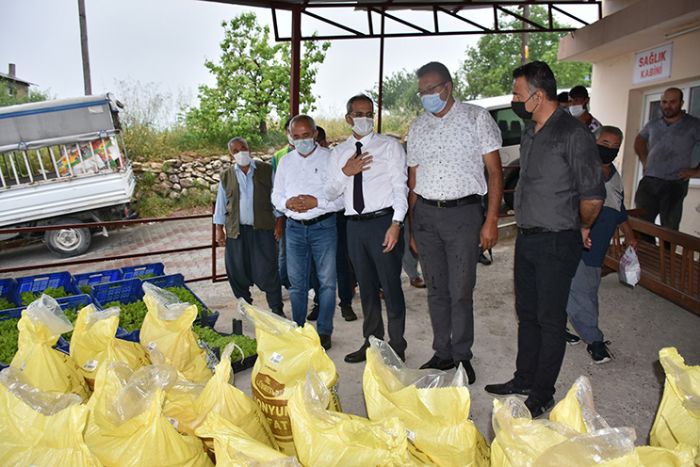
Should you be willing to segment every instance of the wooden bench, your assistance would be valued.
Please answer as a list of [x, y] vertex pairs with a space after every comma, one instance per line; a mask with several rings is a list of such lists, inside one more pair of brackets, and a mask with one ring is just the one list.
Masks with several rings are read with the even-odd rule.
[[[635, 217], [629, 216], [629, 222], [638, 239], [637, 255], [640, 262], [641, 270], [640, 285], [700, 316], [700, 238], [662, 227]], [[617, 271], [619, 267], [619, 261], [624, 252], [625, 248], [622, 244], [624, 236], [618, 228], [604, 259], [604, 267]], [[645, 236], [656, 238], [656, 245], [644, 240]]]

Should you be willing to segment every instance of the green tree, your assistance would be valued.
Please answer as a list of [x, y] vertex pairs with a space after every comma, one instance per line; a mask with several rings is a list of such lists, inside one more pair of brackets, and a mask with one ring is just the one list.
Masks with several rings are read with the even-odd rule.
[[0, 82], [0, 107], [33, 102], [38, 102], [53, 99], [47, 91], [43, 91], [30, 89], [26, 96], [18, 97], [6, 86], [4, 82]]
[[[414, 72], [410, 72], [404, 69], [394, 73], [383, 81], [382, 107], [388, 114], [397, 115], [409, 115], [414, 116], [419, 114], [422, 109], [420, 100], [417, 96], [418, 86], [417, 79]], [[376, 84], [373, 90], [367, 91], [370, 97], [376, 102], [378, 101], [378, 84]]]
[[[521, 34], [493, 34], [483, 36], [476, 47], [468, 47], [466, 52], [467, 56], [457, 73], [458, 91], [463, 98], [468, 99], [510, 94], [512, 87], [512, 70], [521, 65]], [[562, 62], [557, 60], [557, 51], [560, 38], [566, 33], [533, 32], [529, 34], [529, 61], [540, 60], [549, 64], [556, 76], [558, 88], [568, 88], [578, 84], [590, 86], [591, 64], [579, 62]], [[548, 21], [546, 11], [543, 7], [530, 6], [530, 19], [539, 24], [546, 25]], [[509, 27], [522, 28], [522, 21], [511, 17], [504, 23]], [[567, 26], [554, 20], [554, 28]]]
[[[234, 134], [244, 134], [252, 144], [259, 143], [267, 134], [271, 115], [286, 116], [289, 112], [291, 56], [290, 43], [271, 43], [269, 27], [258, 25], [255, 13], [244, 13], [222, 24], [225, 34], [220, 46], [221, 56], [217, 62], [207, 60], [204, 65], [216, 78], [216, 86], [199, 86], [199, 106], [186, 111], [185, 120], [188, 129], [206, 141], [223, 143]], [[330, 42], [305, 41], [301, 64], [300, 105], [303, 112], [313, 111], [315, 99], [311, 91], [320, 64], [324, 61]]]

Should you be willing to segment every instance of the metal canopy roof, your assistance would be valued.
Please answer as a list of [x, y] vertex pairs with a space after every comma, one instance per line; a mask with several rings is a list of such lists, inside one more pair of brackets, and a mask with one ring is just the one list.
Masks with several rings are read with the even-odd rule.
[[[292, 41], [292, 36], [281, 35], [278, 25], [277, 10], [300, 13], [302, 18], [313, 18], [315, 24], [323, 23], [332, 27], [336, 32], [319, 34], [314, 31], [305, 32], [304, 26], [313, 27], [302, 20], [299, 25], [301, 41], [378, 38], [517, 33], [528, 32], [573, 32], [577, 27], [554, 28], [554, 14], [560, 14], [576, 21], [580, 27], [590, 24], [566, 9], [572, 6], [585, 6], [597, 12], [598, 18], [602, 18], [602, 0], [475, 0], [471, 1], [389, 0], [201, 0], [211, 2], [231, 4], [271, 9], [275, 41]], [[364, 28], [351, 27], [338, 21], [337, 12], [362, 12], [366, 12], [367, 20]], [[541, 6], [547, 9], [547, 20], [544, 25], [523, 16], [520, 9], [525, 6]], [[400, 10], [410, 10], [424, 13], [431, 23], [429, 28], [400, 16]], [[472, 9], [492, 9], [491, 21], [487, 23], [474, 17]], [[529, 27], [507, 27], [498, 19], [504, 16], [520, 20]], [[399, 25], [403, 26], [404, 31], [388, 31], [384, 28], [376, 28], [375, 17], [384, 23]], [[461, 21], [465, 28], [456, 30], [443, 25], [448, 21]], [[335, 19], [329, 17], [328, 12], [336, 12]]]
[[[380, 43], [379, 62], [378, 121], [378, 132], [382, 127], [384, 42], [386, 38], [483, 34], [500, 34], [575, 31], [576, 27], [554, 28], [554, 14], [560, 14], [574, 20], [582, 26], [588, 26], [587, 22], [568, 11], [567, 7], [582, 5], [596, 10], [599, 20], [602, 16], [602, 0], [472, 0], [460, 1], [442, 0], [436, 1], [422, 0], [200, 0], [204, 1], [271, 9], [275, 41], [291, 41], [290, 100], [290, 115], [298, 115], [299, 109], [301, 41], [378, 38]], [[282, 36], [278, 28], [277, 10], [291, 13], [291, 32], [289, 36]], [[366, 22], [363, 28], [356, 27], [354, 17], [351, 26], [340, 21], [338, 12], [355, 13], [355, 18], [359, 14], [366, 13]], [[527, 16], [526, 6], [540, 6], [546, 8], [547, 16], [545, 24], [540, 24]], [[410, 10], [423, 13], [423, 22], [417, 24], [415, 13], [411, 18], [402, 17], [401, 10]], [[491, 19], [485, 24], [483, 14], [473, 14], [476, 9], [488, 9], [492, 10]], [[335, 33], [318, 33], [313, 29], [320, 24], [328, 25]], [[511, 23], [518, 26], [507, 27], [503, 22], [503, 18], [513, 18], [519, 20]], [[401, 26], [401, 31], [387, 30], [387, 24]], [[447, 21], [460, 24], [458, 28], [446, 26]], [[378, 17], [379, 27], [375, 27], [375, 21]], [[313, 30], [305, 33], [305, 27]]]

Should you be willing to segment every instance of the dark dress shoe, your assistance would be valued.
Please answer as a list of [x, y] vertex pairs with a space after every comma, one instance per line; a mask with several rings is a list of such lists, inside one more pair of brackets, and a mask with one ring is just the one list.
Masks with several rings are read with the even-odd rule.
[[349, 321], [348, 322], [357, 320], [358, 318], [357, 316], [350, 305], [342, 305], [340, 306], [341, 312], [341, 314], [345, 321]]
[[310, 321], [316, 321], [318, 318], [320, 310], [320, 308], [319, 304], [315, 303], [314, 304], [311, 313], [307, 316], [307, 320]]
[[521, 395], [529, 395], [531, 389], [519, 387], [515, 384], [515, 380], [511, 380], [507, 382], [500, 384], [491, 384], [485, 386], [485, 390], [491, 394], [502, 395], [518, 394]]
[[331, 336], [329, 335], [320, 334], [319, 336], [321, 345], [325, 350], [329, 350], [332, 346], [331, 341]]
[[281, 307], [277, 308], [271, 309], [272, 313], [273, 313], [284, 318], [286, 318], [286, 316], [283, 311], [283, 309], [284, 308]]
[[362, 362], [366, 360], [366, 351], [369, 346], [368, 344], [363, 344], [363, 346], [358, 350], [354, 352], [348, 354], [344, 357], [344, 361], [350, 363], [357, 363]]
[[441, 359], [435, 354], [431, 359], [420, 367], [420, 369], [430, 369], [447, 370], [455, 367], [455, 362], [451, 359]]
[[426, 285], [424, 279], [420, 277], [416, 277], [410, 280], [410, 285], [416, 288], [426, 288]]
[[541, 416], [549, 410], [554, 406], [554, 399], [550, 398], [548, 401], [542, 402], [540, 400], [530, 397], [528, 397], [525, 401], [526, 406], [530, 412], [533, 419], [539, 418]]
[[460, 362], [462, 364], [464, 368], [468, 378], [468, 382], [470, 385], [474, 383], [476, 378], [475, 376], [475, 372], [470, 362], [470, 360], [461, 360], [463, 361], [458, 361], [456, 365], [458, 367]]

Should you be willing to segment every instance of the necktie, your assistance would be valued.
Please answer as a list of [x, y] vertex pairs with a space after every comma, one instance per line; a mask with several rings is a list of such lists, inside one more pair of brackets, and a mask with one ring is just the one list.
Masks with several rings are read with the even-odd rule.
[[[362, 183], [362, 171], [354, 175], [353, 186], [353, 207], [355, 211], [360, 215], [364, 209], [365, 205], [363, 194]], [[362, 151], [362, 143], [358, 141], [356, 144], [356, 151], [355, 156], [361, 155]]]

